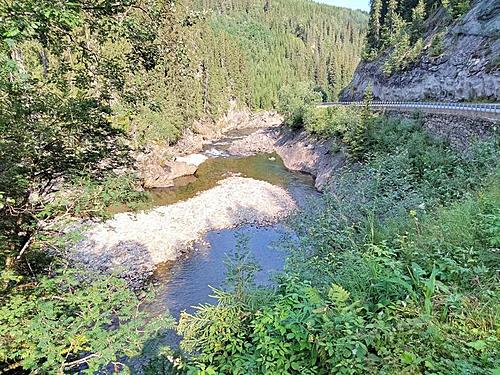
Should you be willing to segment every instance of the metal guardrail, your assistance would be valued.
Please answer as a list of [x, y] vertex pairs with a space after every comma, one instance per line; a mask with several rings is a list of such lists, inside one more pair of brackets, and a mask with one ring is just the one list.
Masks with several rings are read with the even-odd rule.
[[[410, 102], [388, 101], [374, 101], [369, 106], [373, 108], [398, 109], [431, 109], [444, 110], [461, 111], [478, 112], [488, 114], [500, 115], [500, 104], [494, 103], [469, 103], [425, 102]], [[330, 106], [364, 106], [365, 102], [325, 102], [318, 105], [327, 107]]]

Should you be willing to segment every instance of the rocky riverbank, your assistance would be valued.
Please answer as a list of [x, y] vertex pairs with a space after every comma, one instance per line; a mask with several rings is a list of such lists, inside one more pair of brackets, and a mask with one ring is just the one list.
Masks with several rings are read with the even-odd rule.
[[344, 153], [339, 151], [333, 152], [338, 147], [334, 147], [334, 140], [322, 140], [315, 138], [303, 131], [296, 132], [280, 127], [270, 127], [272, 128], [261, 129], [240, 140], [236, 141], [229, 147], [228, 151], [233, 155], [237, 155], [246, 156], [259, 153], [270, 153], [275, 152], [282, 158], [285, 165], [289, 170], [299, 171], [313, 175], [315, 178], [315, 185], [318, 190], [322, 191], [327, 187], [328, 181], [334, 172], [345, 165], [346, 159]]
[[[246, 223], [260, 226], [274, 223], [284, 218], [297, 208], [297, 204], [287, 190], [260, 180], [233, 176], [220, 181], [215, 187], [202, 192], [190, 199], [173, 204], [159, 207], [147, 212], [117, 214], [111, 220], [95, 224], [83, 234], [84, 239], [72, 248], [69, 255], [70, 259], [85, 268], [106, 273], [113, 272], [121, 276], [134, 288], [141, 288], [159, 264], [175, 260], [192, 249], [192, 245], [203, 238], [207, 232], [235, 227]], [[240, 157], [261, 153], [278, 153], [288, 170], [307, 172], [316, 177], [316, 189], [324, 189], [332, 173], [346, 163], [342, 152], [333, 152], [333, 141], [322, 141], [311, 137], [304, 132], [294, 132], [278, 126], [281, 122], [275, 120], [262, 122], [265, 126], [245, 137], [245, 132], [226, 149], [231, 156]], [[172, 187], [176, 178], [196, 173], [198, 167], [207, 160], [207, 156], [200, 153], [205, 143], [194, 147], [193, 137], [184, 137], [185, 149], [199, 153], [175, 156], [178, 145], [139, 155], [138, 160], [145, 187]], [[168, 154], [168, 160], [161, 159]]]
[[202, 162], [206, 160], [206, 156], [200, 155], [205, 145], [212, 143], [222, 137], [228, 132], [235, 129], [265, 129], [279, 126], [283, 121], [282, 116], [275, 112], [266, 111], [254, 114], [246, 110], [239, 110], [233, 109], [215, 123], [207, 123], [200, 120], [194, 124], [193, 129], [187, 130], [181, 138], [175, 145], [155, 144], [149, 145], [134, 155], [136, 161], [135, 168], [143, 182], [144, 188], [148, 189], [173, 187], [175, 178], [194, 175]]
[[164, 262], [174, 260], [191, 248], [192, 244], [203, 237], [207, 232], [247, 224], [264, 225], [276, 222], [288, 215], [297, 208], [295, 201], [285, 189], [262, 181], [239, 177], [230, 177], [220, 182], [216, 187], [202, 193], [191, 199], [171, 205], [157, 208], [148, 212], [116, 214], [111, 220], [96, 225], [84, 234], [84, 239], [74, 246], [70, 255], [72, 260], [89, 269], [105, 272], [115, 272], [128, 281], [130, 285], [137, 288], [151, 275], [157, 265]]

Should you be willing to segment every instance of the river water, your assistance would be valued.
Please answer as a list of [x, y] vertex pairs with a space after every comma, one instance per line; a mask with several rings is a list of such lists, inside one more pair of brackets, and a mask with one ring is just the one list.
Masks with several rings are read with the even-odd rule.
[[[272, 226], [262, 227], [246, 225], [231, 229], [208, 233], [203, 240], [195, 244], [194, 249], [185, 257], [174, 262], [160, 266], [154, 276], [158, 291], [156, 301], [147, 309], [155, 313], [162, 313], [168, 310], [177, 319], [182, 311], [193, 312], [194, 306], [204, 303], [213, 303], [211, 287], [218, 288], [224, 287], [227, 257], [234, 253], [238, 245], [243, 240], [261, 269], [256, 275], [256, 284], [261, 285], [271, 283], [275, 274], [283, 269], [285, 254], [280, 245], [284, 239], [293, 238], [293, 234], [284, 222]], [[300, 206], [317, 197], [319, 193], [315, 190], [313, 178], [308, 175], [287, 170], [277, 154], [263, 154], [246, 157], [234, 157], [225, 152], [231, 142], [245, 135], [240, 133], [233, 133], [226, 138], [206, 146], [204, 152], [210, 158], [200, 166], [195, 176], [177, 181], [175, 188], [152, 192], [154, 205], [164, 205], [191, 198], [199, 192], [214, 187], [219, 180], [235, 175], [262, 180], [286, 188], [296, 200]]]

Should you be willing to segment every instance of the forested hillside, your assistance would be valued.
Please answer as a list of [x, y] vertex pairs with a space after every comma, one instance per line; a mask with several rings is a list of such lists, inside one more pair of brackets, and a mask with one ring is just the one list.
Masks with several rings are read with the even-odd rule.
[[[247, 67], [244, 73], [250, 85], [249, 99], [248, 105], [254, 109], [271, 108], [277, 104], [277, 93], [281, 86], [299, 81], [313, 81], [325, 98], [335, 99], [339, 92], [351, 79], [364, 44], [366, 15], [361, 12], [327, 6], [303, 0], [283, 0], [267, 1], [243, 0], [239, 1], [197, 0], [198, 9], [213, 10], [207, 15], [208, 23], [216, 36], [216, 45], [211, 46], [216, 50], [230, 41], [237, 43], [238, 49], [233, 51]], [[230, 77], [237, 77], [241, 71], [230, 71]]]
[[[170, 21], [170, 29], [156, 31], [155, 43], [173, 43], [166, 48], [161, 48], [159, 52], [177, 53], [174, 60], [164, 60], [158, 65], [147, 67], [127, 81], [127, 92], [112, 107], [120, 127], [130, 131], [138, 143], [150, 140], [164, 140], [172, 142], [178, 139], [183, 129], [190, 126], [195, 119], [217, 120], [228, 108], [232, 100], [240, 107], [254, 110], [271, 109], [277, 106], [279, 89], [285, 85], [300, 81], [311, 81], [325, 98], [336, 98], [339, 92], [351, 79], [363, 49], [368, 15], [361, 12], [321, 5], [308, 0], [275, 0], [212, 1], [184, 0], [176, 3], [175, 18]], [[119, 59], [123, 51], [119, 45], [110, 50]], [[138, 88], [148, 95], [136, 97], [128, 95]]]

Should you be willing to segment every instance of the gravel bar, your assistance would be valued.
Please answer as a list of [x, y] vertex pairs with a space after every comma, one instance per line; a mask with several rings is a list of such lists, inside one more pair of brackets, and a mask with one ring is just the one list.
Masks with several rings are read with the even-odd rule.
[[285, 189], [265, 182], [249, 178], [231, 177], [219, 182], [217, 186], [188, 200], [157, 208], [147, 212], [118, 214], [108, 221], [96, 225], [84, 234], [84, 239], [74, 246], [70, 256], [77, 262], [90, 269], [117, 273], [128, 281], [131, 286], [139, 288], [152, 273], [156, 265], [175, 259], [190, 249], [195, 241], [202, 239], [205, 234], [210, 231], [234, 227], [244, 224], [267, 225], [274, 223], [285, 217], [297, 208], [295, 201]]

